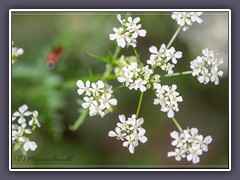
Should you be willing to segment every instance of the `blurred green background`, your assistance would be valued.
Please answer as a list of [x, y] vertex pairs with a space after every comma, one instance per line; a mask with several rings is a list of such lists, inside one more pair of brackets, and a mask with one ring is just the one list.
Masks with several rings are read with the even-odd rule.
[[[213, 136], [213, 141], [209, 146], [209, 152], [202, 155], [199, 165], [193, 165], [185, 159], [177, 163], [174, 158], [167, 158], [167, 152], [174, 150], [169, 133], [176, 129], [171, 119], [167, 119], [167, 114], [160, 111], [160, 107], [153, 105], [154, 94], [150, 91], [144, 94], [140, 115], [145, 121], [143, 126], [147, 132], [148, 141], [144, 144], [140, 143], [133, 155], [129, 153], [128, 149], [123, 147], [121, 142], [109, 137], [108, 132], [114, 129], [118, 120], [118, 115], [123, 114], [129, 116], [136, 112], [139, 97], [140, 93], [134, 90], [130, 91], [126, 88], [121, 89], [115, 93], [118, 103], [117, 109], [103, 118], [96, 116], [87, 118], [80, 128], [75, 132], [68, 131], [68, 125], [73, 123], [79, 116], [77, 100], [81, 98], [77, 93], [77, 88], [75, 84], [78, 79], [87, 79], [90, 71], [94, 74], [101, 74], [105, 68], [105, 63], [94, 60], [86, 55], [86, 51], [102, 57], [115, 50], [115, 43], [109, 40], [109, 34], [113, 32], [112, 28], [120, 25], [116, 17], [117, 12], [12, 12], [12, 38], [15, 46], [23, 48], [25, 52], [12, 67], [12, 112], [16, 111], [22, 104], [27, 104], [30, 110], [39, 110], [39, 122], [43, 126], [37, 130], [29, 138], [37, 142], [38, 146], [37, 150], [33, 152], [28, 152], [28, 156], [35, 156], [39, 158], [50, 158], [55, 155], [61, 158], [67, 158], [70, 154], [74, 159], [64, 162], [51, 162], [39, 161], [19, 162], [12, 160], [13, 167], [18, 168], [26, 167], [31, 168], [203, 168], [226, 168], [228, 164], [229, 112], [228, 89], [228, 14], [223, 12], [205, 12], [202, 16], [203, 24], [196, 23], [185, 32], [181, 31], [173, 45], [177, 50], [183, 51], [183, 56], [174, 69], [174, 72], [188, 71], [190, 62], [206, 47], [218, 52], [219, 56], [224, 58], [224, 64], [222, 68], [224, 72], [224, 77], [220, 79], [218, 87], [211, 83], [207, 85], [200, 84], [195, 77], [189, 75], [167, 78], [162, 78], [162, 84], [177, 84], [179, 93], [183, 96], [183, 102], [179, 104], [180, 111], [176, 113], [176, 117], [183, 128], [192, 127], [198, 128], [199, 132], [205, 136], [209, 135]], [[147, 36], [143, 38], [138, 38], [137, 49], [141, 57], [141, 61], [146, 63], [150, 54], [148, 48], [153, 45], [158, 47], [163, 43], [167, 44], [177, 28], [177, 24], [171, 17], [171, 12], [132, 12], [133, 17], [140, 16], [142, 27], [147, 30]], [[64, 46], [64, 53], [54, 69], [50, 70], [46, 68], [46, 55], [59, 45]], [[121, 50], [120, 55], [133, 55], [133, 50], [130, 48]], [[120, 85], [117, 80], [108, 82], [114, 86]], [[21, 153], [17, 151], [12, 153], [12, 158]]]

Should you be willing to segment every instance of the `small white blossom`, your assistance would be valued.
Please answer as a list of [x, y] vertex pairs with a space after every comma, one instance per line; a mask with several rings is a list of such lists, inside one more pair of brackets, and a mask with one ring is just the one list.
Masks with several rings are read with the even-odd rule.
[[[21, 105], [23, 106], [19, 107], [18, 111], [13, 113], [12, 118], [12, 123], [16, 123], [17, 124], [12, 124], [12, 143], [15, 144], [16, 149], [17, 149], [21, 148], [24, 153], [25, 151], [25, 153], [30, 150], [32, 151], [36, 150], [37, 146], [36, 142], [32, 141], [30, 141], [28, 136], [31, 134], [32, 134], [36, 127], [41, 127], [41, 126], [38, 120], [38, 111], [36, 111], [31, 112], [26, 110], [28, 110], [28, 106], [26, 105]], [[27, 117], [31, 115], [32, 115], [31, 119]], [[18, 121], [14, 121], [18, 118], [19, 118]]]
[[124, 147], [128, 147], [129, 151], [129, 152], [133, 154], [135, 149], [138, 145], [138, 142], [144, 143], [147, 141], [147, 137], [145, 135], [146, 131], [142, 126], [144, 122], [144, 119], [142, 118], [137, 119], [135, 114], [134, 113], [131, 117], [126, 120], [126, 119], [125, 115], [119, 115], [119, 120], [121, 121], [117, 123], [117, 127], [115, 128], [115, 132], [113, 131], [109, 131], [108, 136], [112, 137], [116, 137], [117, 141], [118, 140], [124, 141], [123, 144]]
[[[12, 47], [12, 64], [16, 61], [18, 56], [23, 55], [24, 52], [23, 48], [13, 47]], [[13, 42], [12, 41], [12, 46], [13, 46]]]
[[114, 97], [113, 99], [113, 94], [112, 87], [106, 84], [105, 85], [103, 81], [92, 82], [88, 81], [84, 84], [84, 82], [80, 80], [79, 79], [76, 83], [79, 89], [77, 91], [79, 95], [83, 95], [83, 100], [86, 101], [82, 103], [82, 107], [85, 109], [89, 109], [89, 115], [92, 116], [99, 115], [102, 117], [109, 112], [111, 112], [112, 108], [112, 106], [116, 106], [117, 105], [117, 101]]
[[222, 77], [223, 73], [223, 71], [219, 70], [219, 65], [223, 64], [223, 59], [217, 57], [217, 54], [212, 51], [206, 48], [202, 50], [202, 52], [203, 56], [196, 56], [198, 57], [190, 62], [190, 67], [192, 70], [192, 74], [193, 76], [197, 76], [198, 81], [201, 83], [208, 84], [206, 83], [212, 82], [216, 85], [220, 84], [219, 83], [219, 77]]
[[176, 161], [180, 161], [183, 158], [187, 158], [188, 161], [192, 161], [192, 163], [196, 164], [200, 162], [200, 157], [203, 153], [208, 151], [208, 146], [212, 141], [212, 137], [210, 136], [205, 137], [205, 138], [200, 134], [198, 133], [198, 129], [196, 128], [193, 128], [184, 130], [181, 132], [174, 131], [170, 133], [170, 136], [174, 139], [171, 144], [176, 147], [175, 150], [176, 151], [172, 151], [168, 152], [168, 157], [175, 157]]
[[183, 31], [185, 31], [195, 22], [202, 23], [203, 21], [200, 17], [202, 13], [203, 12], [173, 12], [171, 18], [172, 16], [172, 19], [176, 20], [177, 24], [183, 27]]
[[128, 17], [126, 21], [126, 19], [122, 19], [120, 13], [119, 15], [118, 13], [117, 18], [121, 24], [121, 27], [117, 28], [113, 27], [114, 34], [110, 34], [109, 36], [110, 40], [116, 40], [118, 45], [119, 46], [123, 48], [126, 46], [131, 46], [136, 47], [137, 42], [136, 39], [138, 36], [145, 37], [146, 35], [146, 30], [142, 29], [141, 28], [141, 24], [136, 24], [140, 22], [140, 18], [138, 17], [137, 17], [133, 19], [132, 17]]
[[179, 111], [178, 104], [178, 102], [182, 102], [183, 100], [181, 95], [180, 97], [178, 92], [176, 92], [177, 87], [174, 83], [172, 86], [172, 87], [165, 85], [161, 86], [160, 84], [156, 83], [154, 85], [155, 93], [157, 98], [155, 98], [153, 104], [156, 105], [161, 105], [161, 111], [166, 112], [167, 112], [167, 116], [170, 118], [174, 117], [174, 111]]
[[18, 111], [14, 112], [13, 115], [13, 120], [12, 118], [13, 122], [15, 119], [19, 117], [18, 122], [20, 124], [26, 122], [25, 116], [29, 116], [33, 113], [29, 111], [26, 110], [28, 110], [28, 106], [26, 105], [21, 105], [23, 106], [19, 107]]
[[147, 66], [143, 66], [145, 67], [138, 66], [137, 62], [132, 62], [131, 64], [125, 67], [123, 67], [123, 71], [122, 76], [120, 76], [117, 78], [120, 83], [124, 83], [131, 91], [133, 89], [138, 90], [138, 89], [142, 92], [143, 92], [150, 88], [150, 76], [154, 73], [152, 72], [154, 71]]
[[31, 127], [34, 123], [35, 124], [39, 127], [41, 127], [41, 126], [38, 120], [38, 111], [33, 111], [32, 114], [33, 115], [31, 121], [30, 119], [29, 124]]
[[173, 70], [172, 70], [175, 66], [176, 63], [177, 65], [177, 60], [181, 58], [182, 56], [182, 52], [178, 51], [176, 51], [174, 47], [167, 49], [165, 44], [162, 44], [158, 51], [157, 47], [153, 46], [150, 47], [149, 50], [151, 53], [149, 60], [147, 60], [147, 63], [153, 67], [153, 68], [157, 66], [161, 68], [163, 70], [167, 72], [169, 73], [167, 74], [173, 74]]

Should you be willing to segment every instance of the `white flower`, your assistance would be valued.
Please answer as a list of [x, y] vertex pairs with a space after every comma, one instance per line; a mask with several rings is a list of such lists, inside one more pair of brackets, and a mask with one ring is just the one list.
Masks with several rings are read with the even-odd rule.
[[35, 124], [39, 127], [41, 127], [41, 126], [38, 120], [38, 111], [33, 111], [32, 113], [33, 117], [32, 118], [29, 122], [29, 124], [31, 127], [34, 123]]
[[174, 156], [176, 161], [181, 161], [181, 159], [186, 157], [186, 155], [184, 151], [184, 150], [176, 148], [175, 151], [168, 152], [168, 153], [167, 157], [171, 157]]
[[143, 92], [150, 88], [150, 78], [153, 73], [153, 71], [151, 68], [150, 70], [148, 66], [141, 67], [143, 66], [137, 66], [139, 65], [135, 62], [132, 62], [132, 63], [125, 67], [123, 67], [123, 73], [120, 74], [123, 76], [120, 76], [117, 78], [119, 82], [123, 83], [131, 90], [133, 89], [138, 90], [138, 89], [142, 92]]
[[90, 95], [90, 89], [91, 91], [90, 85], [90, 81], [86, 81], [86, 85], [84, 85], [83, 81], [79, 80], [78, 80], [76, 84], [78, 87], [79, 88], [77, 92], [78, 92], [79, 95], [83, 95], [81, 94], [86, 93], [88, 95]]
[[115, 129], [115, 133], [114, 131], [109, 131], [108, 136], [111, 137], [116, 137], [117, 140], [123, 140], [121, 141], [125, 140], [122, 138], [126, 136], [126, 133], [122, 133], [122, 129], [121, 129], [118, 127], [116, 127]]
[[147, 137], [145, 135], [146, 131], [142, 126], [144, 122], [144, 120], [143, 118], [139, 118], [137, 119], [135, 114], [134, 114], [126, 120], [126, 119], [125, 115], [119, 115], [119, 120], [121, 121], [117, 123], [117, 127], [115, 128], [115, 132], [113, 131], [109, 131], [108, 136], [112, 137], [116, 137], [117, 140], [121, 140], [124, 141], [123, 144], [124, 147], [128, 147], [130, 153], [134, 153], [135, 147], [139, 146], [138, 145], [138, 142], [144, 143], [147, 141]]
[[82, 107], [85, 109], [89, 109], [89, 115], [92, 116], [99, 115], [102, 117], [107, 113], [111, 112], [113, 106], [117, 105], [117, 100], [114, 98], [113, 97], [112, 92], [113, 94], [112, 87], [106, 84], [104, 84], [104, 82], [100, 80], [92, 83], [89, 81], [86, 82], [86, 86], [81, 80], [78, 80], [77, 83], [76, 83], [79, 89], [78, 88], [78, 93], [79, 95], [83, 95], [83, 100], [86, 101], [82, 103]]
[[[15, 61], [16, 59], [17, 61], [17, 57], [21, 55], [23, 55], [24, 51], [22, 48], [12, 47], [12, 65]], [[12, 45], [13, 47], [13, 43], [12, 41]]]
[[223, 73], [223, 71], [219, 70], [219, 65], [223, 64], [223, 59], [219, 59], [217, 56], [217, 54], [212, 51], [206, 48], [202, 50], [202, 52], [203, 56], [197, 56], [196, 59], [192, 60], [190, 63], [190, 67], [192, 70], [192, 74], [193, 76], [197, 76], [198, 82], [206, 84], [210, 82], [210, 81], [217, 85], [219, 84], [219, 77], [222, 77]]
[[90, 106], [89, 110], [90, 110], [89, 114], [90, 116], [94, 116], [98, 114], [102, 117], [106, 114], [103, 112], [104, 108], [105, 107], [101, 104], [99, 104], [95, 101], [94, 100], [93, 105]]
[[[15, 144], [15, 145], [14, 149], [16, 150], [20, 148], [23, 152], [25, 151], [26, 153], [29, 149], [33, 151], [38, 147], [34, 141], [30, 141], [28, 137], [31, 133], [32, 134], [36, 127], [40, 127], [40, 124], [38, 120], [38, 111], [32, 111], [34, 112], [27, 111], [28, 109], [27, 105], [21, 105], [23, 106], [19, 107], [18, 111], [13, 113], [12, 118], [13, 123], [17, 121], [14, 121], [19, 117], [17, 124], [12, 124], [12, 143]], [[32, 115], [31, 119], [26, 117], [30, 116], [31, 115]], [[35, 125], [36, 123], [36, 126], [32, 126]]]
[[105, 107], [103, 108], [109, 109], [111, 105], [117, 105], [117, 100], [113, 98], [112, 100], [111, 98], [111, 94], [109, 93], [105, 94], [103, 94], [100, 99], [100, 101], [99, 99], [100, 103]]
[[173, 70], [172, 70], [177, 62], [177, 60], [181, 58], [182, 56], [182, 52], [178, 51], [176, 51], [174, 47], [169, 47], [171, 48], [167, 49], [165, 44], [162, 44], [158, 51], [157, 47], [153, 46], [150, 47], [149, 50], [151, 54], [149, 60], [147, 60], [147, 63], [153, 67], [159, 66], [157, 67], [159, 67], [163, 70], [168, 72], [168, 74], [172, 74], [173, 72]]
[[190, 161], [191, 161], [195, 164], [199, 163], [200, 159], [199, 156], [202, 155], [202, 149], [197, 148], [199, 147], [194, 146], [191, 148], [189, 148], [189, 154], [187, 156], [187, 160]]
[[179, 111], [178, 104], [178, 102], [182, 102], [183, 100], [181, 96], [180, 97], [178, 92], [176, 92], [177, 87], [174, 83], [171, 87], [166, 85], [161, 86], [160, 84], [156, 83], [154, 85], [155, 93], [157, 98], [155, 98], [153, 104], [156, 105], [161, 105], [161, 111], [166, 112], [167, 112], [167, 116], [170, 118], [174, 117], [174, 111]]
[[27, 139], [28, 140], [25, 140], [23, 147], [23, 148], [26, 152], [30, 150], [33, 151], [35, 151], [37, 147], [37, 146], [36, 142], [32, 141], [31, 141]]
[[126, 46], [131, 46], [136, 47], [137, 42], [136, 39], [139, 36], [143, 37], [146, 36], [146, 30], [142, 29], [141, 28], [141, 24], [136, 24], [140, 22], [140, 18], [138, 17], [137, 17], [133, 19], [132, 17], [128, 17], [128, 19], [122, 19], [120, 13], [119, 15], [118, 13], [117, 18], [121, 24], [121, 27], [117, 28], [113, 27], [114, 34], [110, 34], [109, 36], [110, 40], [116, 40], [119, 47], [123, 48]]
[[178, 131], [174, 131], [170, 133], [170, 136], [174, 139], [171, 144], [174, 146], [179, 147], [180, 147], [186, 142], [184, 134], [180, 133], [176, 132]]
[[135, 141], [134, 135], [129, 135], [125, 137], [126, 141], [124, 143], [123, 141], [123, 146], [126, 147], [128, 147], [129, 151], [129, 152], [133, 154], [134, 152], [134, 148], [138, 145], [137, 141]]
[[18, 125], [18, 134], [21, 136], [25, 134], [23, 133], [30, 134], [33, 132], [31, 130], [26, 128], [27, 126], [27, 124], [26, 123], [22, 123], [19, 127]]
[[29, 111], [27, 111], [28, 107], [27, 105], [21, 105], [23, 106], [19, 107], [18, 111], [14, 112], [13, 115], [14, 118], [11, 120], [15, 120], [18, 116], [19, 117], [18, 122], [20, 124], [24, 123], [25, 122], [26, 122], [25, 116], [29, 116], [33, 113]]
[[203, 137], [202, 135], [198, 135], [197, 137], [196, 135], [196, 139], [197, 139], [200, 146], [200, 149], [201, 147], [203, 151], [207, 152], [208, 150], [208, 143], [209, 145], [212, 141], [212, 137], [210, 136], [208, 136], [204, 138]]
[[186, 31], [192, 24], [194, 22], [202, 23], [203, 21], [200, 17], [202, 13], [203, 12], [173, 12], [171, 18], [172, 16], [172, 19], [176, 20], [178, 25], [182, 26], [183, 27], [183, 31]]
[[192, 161], [192, 163], [196, 164], [200, 162], [200, 156], [201, 156], [203, 152], [207, 152], [208, 150], [208, 146], [212, 141], [212, 137], [210, 136], [208, 136], [205, 138], [201, 135], [198, 133], [198, 129], [197, 128], [193, 128], [189, 129], [189, 128], [185, 130], [184, 130], [181, 132], [174, 131], [170, 133], [170, 136], [174, 139], [171, 144], [176, 147], [175, 150], [175, 151], [168, 152], [168, 157], [170, 157], [174, 156], [177, 161], [179, 161], [183, 158], [187, 158], [188, 161]]

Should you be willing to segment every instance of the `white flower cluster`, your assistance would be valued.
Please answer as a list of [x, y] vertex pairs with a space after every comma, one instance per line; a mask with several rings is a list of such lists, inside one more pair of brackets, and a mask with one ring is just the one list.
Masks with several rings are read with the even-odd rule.
[[152, 54], [151, 53], [150, 58], [151, 59], [147, 60], [147, 64], [149, 64], [153, 67], [159, 66], [157, 67], [159, 67], [163, 70], [167, 72], [169, 73], [167, 74], [173, 74], [173, 70], [172, 70], [177, 62], [177, 59], [180, 59], [182, 56], [182, 52], [178, 51], [176, 51], [174, 47], [167, 49], [165, 44], [162, 44], [159, 50], [154, 46], [151, 46], [149, 49], [149, 50]]
[[117, 100], [114, 98], [112, 98], [112, 92], [113, 94], [112, 87], [104, 83], [103, 81], [99, 80], [96, 82], [90, 83], [90, 81], [86, 81], [85, 85], [84, 82], [80, 80], [78, 80], [76, 84], [78, 87], [79, 88], [77, 92], [78, 92], [79, 95], [83, 95], [84, 93], [84, 97], [83, 100], [85, 101], [82, 105], [83, 108], [86, 109], [88, 108], [89, 110], [89, 115], [92, 116], [99, 115], [102, 117], [107, 113], [111, 111], [112, 111], [112, 106], [115, 105], [113, 106], [117, 105]]
[[183, 31], [185, 31], [195, 22], [202, 23], [203, 21], [200, 17], [203, 12], [173, 12], [171, 18], [172, 16], [172, 19], [176, 20], [178, 25], [179, 25], [183, 27]]
[[203, 135], [198, 134], [198, 129], [196, 128], [190, 128], [192, 129], [187, 129], [180, 133], [181, 132], [174, 131], [170, 133], [170, 136], [174, 139], [171, 144], [176, 147], [175, 150], [175, 151], [168, 152], [168, 157], [170, 157], [174, 156], [176, 160], [176, 161], [180, 161], [183, 158], [187, 158], [188, 161], [192, 161], [195, 165], [196, 164], [200, 162], [200, 160], [199, 156], [203, 154], [203, 152], [207, 152], [208, 150], [208, 146], [212, 141], [212, 137], [210, 136], [208, 136], [204, 138]]
[[[14, 63], [18, 56], [23, 55], [24, 51], [22, 48], [12, 47], [12, 65]], [[13, 47], [13, 43], [12, 41], [12, 45]]]
[[117, 61], [116, 67], [114, 69], [114, 73], [116, 76], [117, 77], [122, 76], [120, 77], [124, 76], [124, 73], [123, 68], [128, 66], [133, 62], [137, 62], [137, 60], [136, 56], [126, 56], [122, 55]]
[[170, 86], [166, 85], [161, 86], [160, 84], [156, 83], [154, 85], [155, 93], [157, 98], [155, 98], [153, 104], [156, 105], [161, 105], [161, 111], [166, 112], [167, 112], [167, 116], [170, 118], [174, 117], [174, 111], [179, 111], [178, 104], [178, 102], [182, 102], [183, 100], [181, 95], [180, 97], [178, 92], [176, 92], [177, 87], [174, 83], [171, 88]]
[[153, 70], [148, 68], [148, 66], [143, 66], [145, 67], [138, 66], [137, 62], [132, 62], [131, 64], [125, 67], [123, 67], [123, 76], [120, 76], [117, 78], [120, 83], [124, 83], [130, 90], [133, 89], [137, 90], [138, 88], [142, 92], [146, 91], [149, 87], [150, 88], [149, 80], [151, 75], [153, 74]]
[[140, 19], [141, 18], [137, 17], [133, 19], [132, 17], [128, 17], [126, 21], [126, 19], [121, 19], [121, 15], [119, 14], [118, 13], [117, 18], [121, 24], [121, 27], [117, 28], [113, 28], [114, 34], [110, 34], [109, 36], [110, 40], [116, 40], [118, 45], [119, 46], [123, 48], [126, 46], [131, 46], [136, 47], [137, 40], [136, 40], [138, 36], [144, 37], [145, 35], [146, 37], [146, 30], [142, 29], [141, 28], [141, 24], [136, 24], [139, 23]]
[[206, 48], [202, 50], [202, 52], [203, 56], [197, 56], [197, 58], [190, 62], [190, 68], [193, 70], [192, 75], [198, 77], [198, 81], [201, 83], [207, 84], [209, 81], [214, 82], [215, 86], [219, 84], [219, 77], [222, 77], [223, 73], [224, 72], [219, 70], [219, 65], [223, 64], [223, 59], [221, 58], [215, 57], [218, 55], [211, 50], [209, 50]]
[[112, 137], [116, 137], [117, 141], [118, 140], [124, 141], [123, 144], [124, 147], [128, 147], [130, 153], [134, 154], [134, 148], [138, 146], [138, 142], [144, 143], [147, 141], [147, 137], [145, 135], [146, 131], [143, 127], [142, 129], [142, 124], [144, 123], [144, 119], [142, 118], [140, 118], [136, 119], [136, 115], [134, 113], [131, 117], [126, 120], [126, 119], [125, 115], [119, 115], [119, 119], [120, 121], [115, 129], [115, 131], [109, 131], [108, 136]]
[[[28, 111], [28, 106], [26, 105], [21, 105], [23, 106], [19, 107], [18, 111], [14, 112], [12, 116], [12, 121], [13, 121], [17, 120], [17, 124], [12, 124], [12, 142], [16, 144], [17, 148], [19, 148], [23, 147], [23, 149], [25, 152], [30, 151], [28, 150], [35, 151], [37, 147], [37, 146], [36, 142], [30, 140], [28, 136], [34, 131], [36, 127], [41, 127], [41, 126], [38, 120], [38, 113], [37, 111], [33, 111], [33, 112]], [[27, 123], [26, 121], [26, 117], [28, 117], [31, 116], [31, 118]]]

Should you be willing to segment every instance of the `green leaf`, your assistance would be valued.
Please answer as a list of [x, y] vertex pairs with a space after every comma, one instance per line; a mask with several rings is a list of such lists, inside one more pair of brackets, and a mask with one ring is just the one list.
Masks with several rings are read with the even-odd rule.
[[85, 54], [92, 58], [99, 61], [106, 63], [110, 63], [111, 62], [111, 58], [110, 60], [109, 56], [105, 57], [98, 56], [94, 54], [90, 53], [85, 52], [87, 53]]

